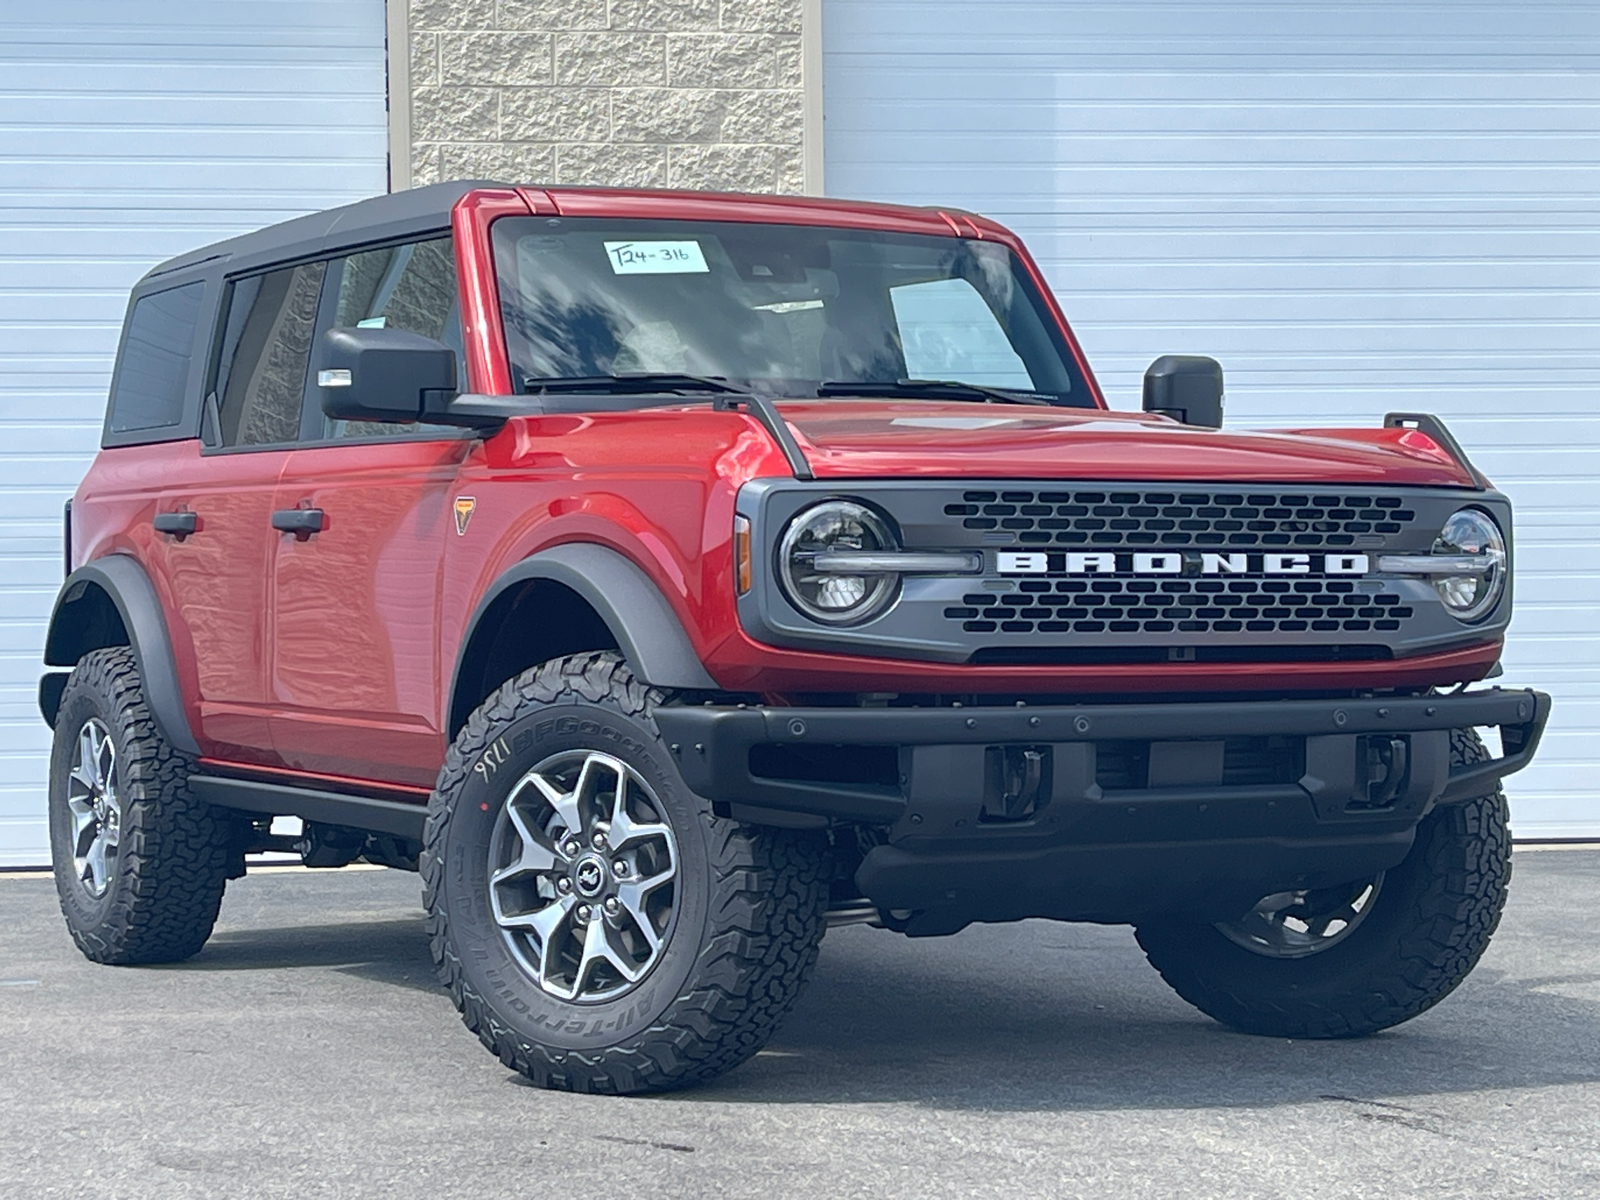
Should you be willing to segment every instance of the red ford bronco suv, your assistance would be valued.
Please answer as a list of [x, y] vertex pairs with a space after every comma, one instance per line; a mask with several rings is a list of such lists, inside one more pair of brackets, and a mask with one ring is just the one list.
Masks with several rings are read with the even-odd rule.
[[[828, 924], [863, 922], [919, 937], [1023, 917], [1133, 924], [1149, 960], [1185, 999], [1235, 1029], [1290, 1038], [1362, 1035], [1414, 1017], [1453, 990], [1480, 957], [1501, 912], [1511, 863], [1500, 778], [1530, 761], [1549, 709], [1543, 693], [1465, 687], [1494, 674], [1511, 610], [1511, 511], [1431, 416], [1392, 414], [1380, 428], [1223, 432], [1221, 370], [1209, 358], [1161, 357], [1144, 378], [1144, 413], [1112, 413], [1039, 271], [1013, 233], [969, 213], [816, 200], [458, 183], [377, 198], [204, 248], [154, 269], [133, 289], [99, 455], [67, 510], [67, 576], [49, 630], [39, 705], [55, 732], [49, 803], [56, 876], [71, 936], [99, 963], [173, 962], [197, 953], [249, 852], [294, 849], [310, 867], [365, 861], [421, 871], [433, 955], [465, 1022], [502, 1061], [547, 1087], [632, 1093], [700, 1082], [754, 1055], [802, 989]], [[276, 816], [301, 817], [300, 835], [272, 832]], [[1498, 727], [1498, 758], [1473, 729]]]

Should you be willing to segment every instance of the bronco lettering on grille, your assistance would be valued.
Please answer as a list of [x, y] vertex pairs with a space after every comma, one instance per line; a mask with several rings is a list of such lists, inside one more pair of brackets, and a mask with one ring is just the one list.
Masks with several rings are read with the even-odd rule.
[[1126, 553], [1110, 552], [1001, 551], [996, 556], [996, 570], [1003, 575], [1054, 574], [1215, 575], [1254, 573], [1284, 575], [1320, 573], [1328, 575], [1365, 575], [1371, 567], [1368, 554], [1222, 553], [1179, 551]]

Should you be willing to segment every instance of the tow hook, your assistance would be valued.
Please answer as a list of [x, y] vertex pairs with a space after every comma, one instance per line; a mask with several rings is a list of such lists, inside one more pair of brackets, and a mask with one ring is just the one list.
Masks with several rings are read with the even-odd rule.
[[1043, 804], [1042, 793], [1047, 750], [1042, 748], [1019, 746], [1003, 746], [989, 748], [988, 788], [982, 815], [985, 821], [1021, 821], [1032, 817]]

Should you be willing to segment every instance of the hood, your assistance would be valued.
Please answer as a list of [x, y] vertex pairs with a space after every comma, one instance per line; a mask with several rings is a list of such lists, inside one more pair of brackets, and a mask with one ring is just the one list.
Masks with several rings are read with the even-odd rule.
[[1158, 416], [1087, 409], [1055, 409], [954, 402], [843, 400], [780, 403], [778, 408], [793, 429], [817, 478], [936, 477], [1340, 483], [1473, 487], [1474, 479], [1447, 450], [1419, 430], [1391, 428], [1247, 431], [1199, 429]]

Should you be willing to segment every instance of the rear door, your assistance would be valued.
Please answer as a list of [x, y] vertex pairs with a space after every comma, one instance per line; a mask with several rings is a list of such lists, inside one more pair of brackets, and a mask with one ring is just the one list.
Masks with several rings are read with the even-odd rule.
[[[274, 509], [320, 511], [320, 531], [306, 535], [279, 534], [273, 553], [273, 629], [270, 679], [272, 740], [285, 765], [309, 773], [424, 787], [431, 786], [445, 752], [439, 705], [450, 665], [440, 662], [438, 631], [441, 572], [448, 539], [456, 536], [452, 507], [455, 479], [472, 442], [461, 430], [448, 427], [337, 421], [324, 416], [314, 398], [306, 405], [301, 446], [290, 455], [278, 486]], [[331, 264], [319, 330], [332, 326], [402, 328], [444, 341], [461, 353], [459, 303], [450, 238], [435, 238], [358, 253]]]
[[220, 343], [206, 389], [200, 450], [164, 466], [151, 564], [170, 598], [177, 618], [173, 633], [190, 641], [197, 674], [197, 732], [206, 755], [248, 763], [275, 765], [267, 715], [268, 571], [274, 535], [270, 524], [276, 486], [295, 442], [306, 389], [309, 347], [326, 265], [311, 263], [231, 280], [227, 285]]

